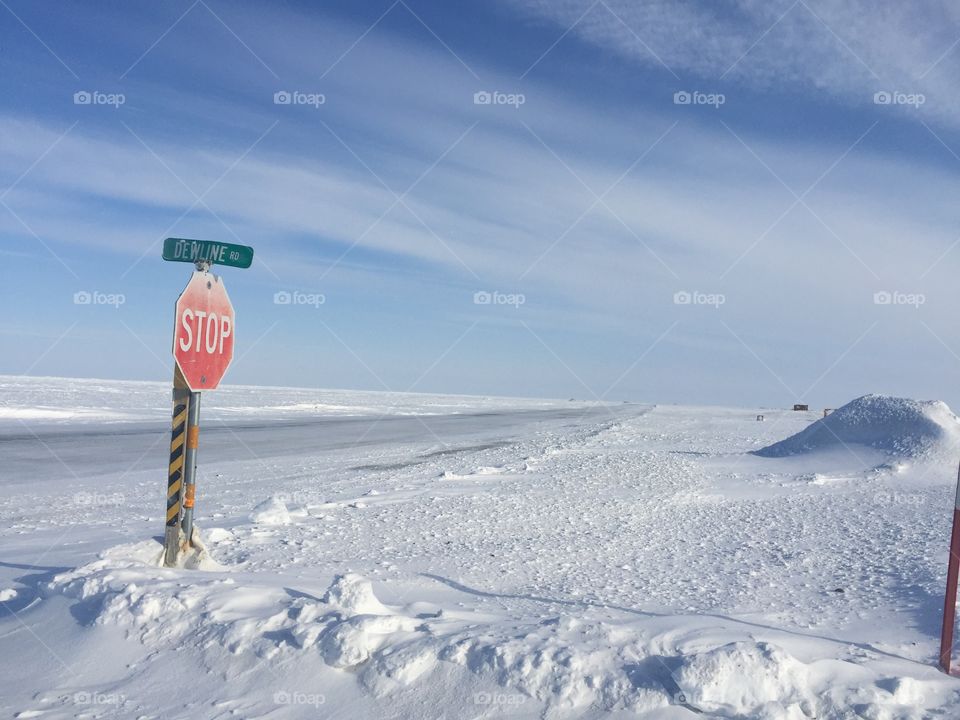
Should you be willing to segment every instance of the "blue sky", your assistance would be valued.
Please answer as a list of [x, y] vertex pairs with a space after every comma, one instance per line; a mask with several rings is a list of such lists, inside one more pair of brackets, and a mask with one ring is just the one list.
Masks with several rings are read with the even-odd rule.
[[[956, 320], [960, 151], [960, 10], [946, 2], [924, 2], [922, 11], [894, 2], [627, 2], [623, 0], [506, 0], [469, 4], [411, 0], [357, 3], [131, 2], [57, 4], [2, 0], [0, 34], [4, 65], [0, 119], [0, 237], [3, 373], [146, 379], [169, 378], [173, 303], [188, 278], [188, 267], [161, 261], [160, 244], [167, 235], [254, 245], [254, 268], [222, 271], [237, 312], [237, 352], [226, 382], [694, 403], [836, 406], [864, 392], [886, 392], [960, 403], [960, 334]], [[75, 304], [81, 292], [123, 297], [123, 304]], [[276, 304], [282, 291], [323, 297], [323, 303]], [[493, 303], [476, 304], [477, 292], [495, 293]], [[90, 104], [76, 104], [77, 92], [95, 94]], [[299, 102], [274, 102], [285, 91]]]

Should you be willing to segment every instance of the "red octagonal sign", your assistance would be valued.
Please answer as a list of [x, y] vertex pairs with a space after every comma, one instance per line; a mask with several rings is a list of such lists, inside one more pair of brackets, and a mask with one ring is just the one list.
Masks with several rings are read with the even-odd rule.
[[232, 360], [234, 348], [235, 314], [221, 278], [210, 273], [198, 271], [194, 273], [189, 283], [177, 301], [173, 353], [177, 364], [190, 390], [195, 392], [216, 389]]

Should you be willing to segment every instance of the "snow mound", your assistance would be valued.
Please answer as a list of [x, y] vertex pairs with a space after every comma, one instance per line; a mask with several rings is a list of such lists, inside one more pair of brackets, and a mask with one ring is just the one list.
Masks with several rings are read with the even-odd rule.
[[371, 581], [364, 576], [352, 573], [335, 577], [322, 600], [328, 604], [347, 614], [379, 614], [388, 615], [392, 612], [378, 600], [374, 592]]
[[255, 523], [262, 525], [287, 525], [291, 523], [291, 516], [285, 503], [278, 496], [274, 496], [258, 504], [253, 510], [249, 518]]
[[322, 632], [318, 627], [313, 634], [318, 638], [321, 654], [328, 665], [338, 668], [355, 668], [371, 659], [378, 650], [394, 644], [398, 634], [408, 635], [414, 632], [421, 623], [416, 619], [402, 616], [381, 603], [374, 593], [371, 581], [362, 575], [348, 574], [336, 577], [322, 600], [335, 610], [337, 616]]
[[810, 709], [816, 705], [810, 686], [810, 668], [777, 646], [764, 642], [735, 642], [696, 655], [687, 660], [676, 673], [677, 684], [684, 693], [686, 702], [705, 711], [737, 716], [756, 712], [760, 708], [767, 710], [796, 707], [810, 717]]
[[824, 418], [818, 420], [797, 434], [759, 450], [755, 454], [764, 457], [784, 457], [851, 445], [862, 445], [882, 451], [891, 456], [918, 459], [960, 446], [960, 421], [942, 401], [924, 401], [872, 394], [855, 399]]

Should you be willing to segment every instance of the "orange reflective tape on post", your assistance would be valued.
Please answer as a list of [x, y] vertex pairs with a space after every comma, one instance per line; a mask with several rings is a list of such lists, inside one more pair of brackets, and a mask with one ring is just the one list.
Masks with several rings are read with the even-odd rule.
[[183, 506], [185, 509], [194, 507], [195, 492], [196, 484], [190, 484], [185, 487]]
[[191, 449], [198, 449], [199, 433], [199, 425], [189, 426], [187, 430], [187, 447]]

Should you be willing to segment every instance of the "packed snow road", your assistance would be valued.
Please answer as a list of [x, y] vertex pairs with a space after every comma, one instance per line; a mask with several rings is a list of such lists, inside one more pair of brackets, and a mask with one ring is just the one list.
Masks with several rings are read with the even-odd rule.
[[[602, 417], [614, 417], [646, 411], [638, 406], [593, 408], [580, 406], [560, 409], [468, 412], [446, 415], [398, 415], [291, 418], [219, 417], [202, 424], [202, 463], [206, 469], [249, 457], [262, 459], [325, 454], [347, 450], [355, 457], [374, 455], [391, 445], [404, 444], [411, 465], [433, 456], [479, 451], [497, 445], [504, 445], [547, 428], [562, 428]], [[134, 422], [121, 425], [95, 424], [68, 426], [33, 421], [0, 425], [0, 443], [5, 461], [0, 477], [5, 486], [24, 483], [36, 486], [43, 478], [56, 478], [66, 465], [75, 479], [152, 469], [162, 479], [166, 465], [165, 449], [170, 437], [170, 424]], [[377, 469], [375, 465], [358, 469]]]
[[861, 401], [820, 430], [752, 454], [807, 427], [817, 414], [780, 411], [439, 397], [286, 391], [257, 406], [255, 389], [227, 390], [204, 407], [197, 520], [209, 552], [191, 570], [158, 567], [167, 432], [161, 388], [138, 384], [109, 408], [96, 403], [92, 387], [10, 380], [2, 434], [0, 595], [8, 616], [0, 621], [2, 710], [25, 717], [507, 718], [574, 717], [902, 718], [955, 717], [960, 710], [960, 684], [934, 669], [958, 435], [955, 417], [946, 408], [881, 398]]

